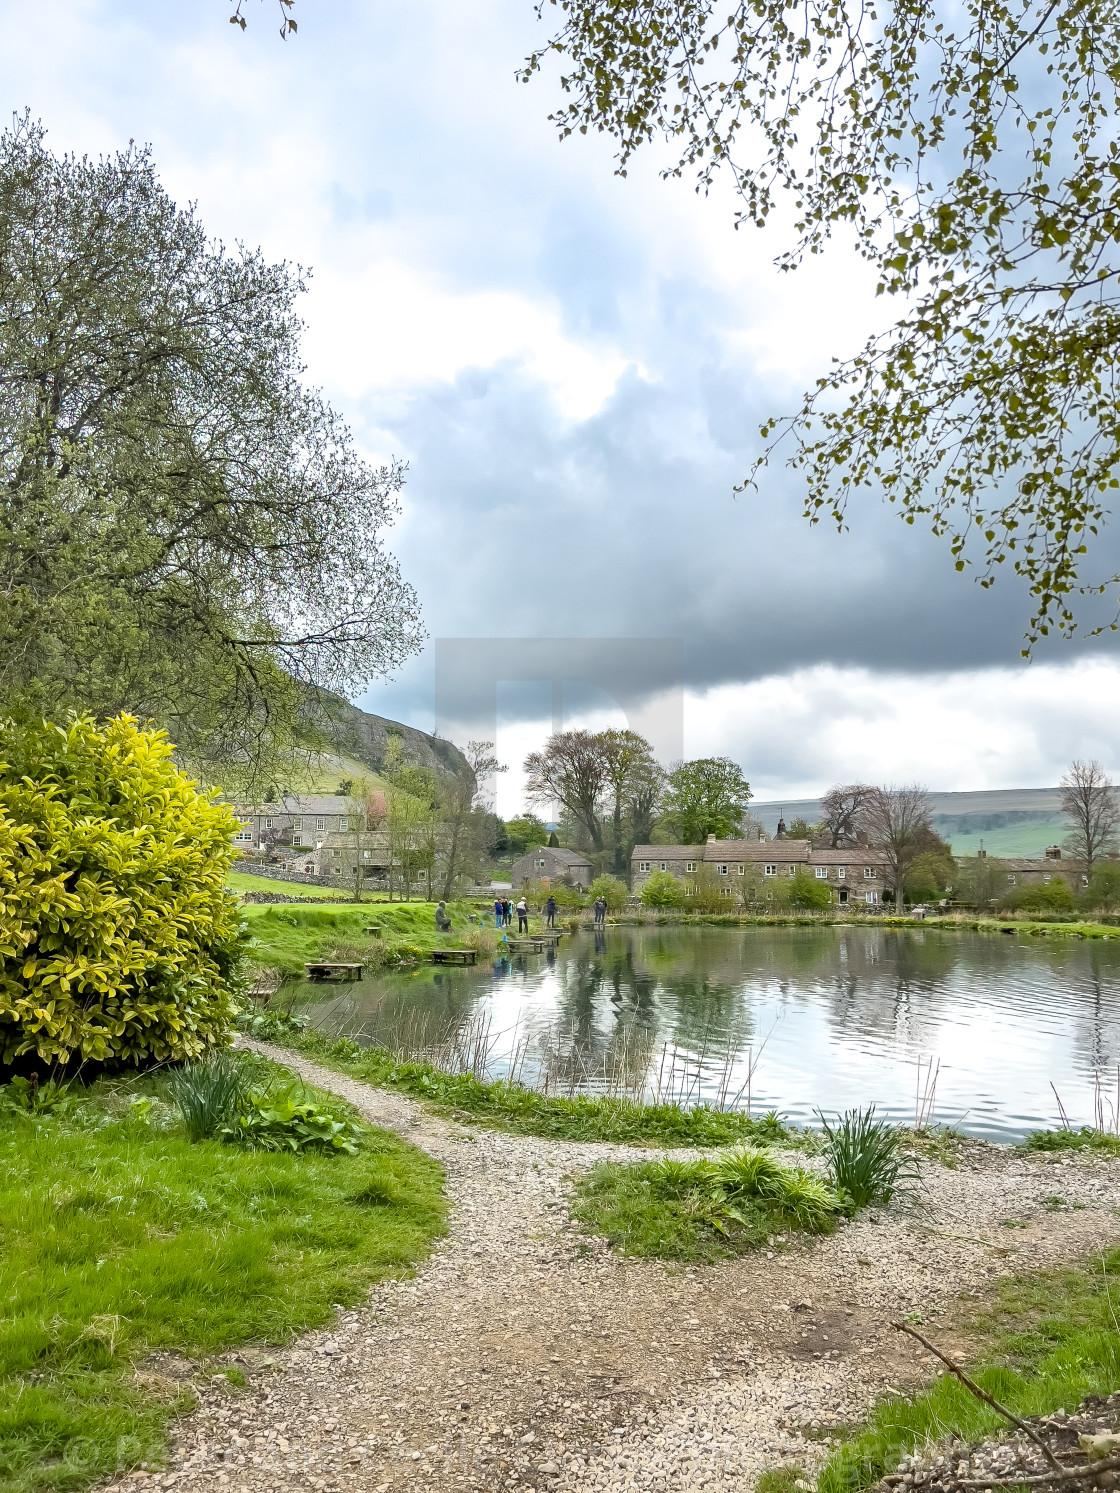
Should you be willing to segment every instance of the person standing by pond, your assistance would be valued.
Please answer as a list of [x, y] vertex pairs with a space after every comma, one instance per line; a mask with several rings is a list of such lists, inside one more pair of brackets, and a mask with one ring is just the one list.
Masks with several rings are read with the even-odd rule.
[[495, 928], [500, 929], [503, 925], [503, 906], [501, 898], [496, 898], [494, 902], [494, 908]]
[[605, 916], [607, 909], [607, 905], [605, 899], [600, 895], [595, 901], [593, 905], [594, 915], [594, 923], [596, 927], [602, 927], [605, 922]]
[[507, 927], [511, 926], [512, 920], [512, 906], [510, 898], [503, 898], [502, 904], [503, 914], [503, 925]]
[[526, 898], [523, 894], [516, 905], [516, 910], [518, 918], [518, 933], [528, 932], [528, 924], [529, 916]]
[[555, 918], [557, 909], [557, 905], [554, 896], [550, 893], [546, 901], [544, 908], [546, 919], [546, 927], [551, 928], [555, 928]]

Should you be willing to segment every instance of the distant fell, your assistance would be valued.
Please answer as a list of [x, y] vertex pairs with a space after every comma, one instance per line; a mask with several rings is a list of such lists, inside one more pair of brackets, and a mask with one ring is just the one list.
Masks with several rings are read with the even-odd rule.
[[413, 727], [367, 712], [337, 694], [319, 691], [320, 702], [325, 718], [324, 730], [332, 749], [341, 757], [353, 759], [380, 775], [384, 767], [390, 736], [401, 738], [404, 758], [408, 761], [432, 771], [441, 779], [451, 779], [472, 772], [461, 751], [451, 742]]
[[[930, 792], [934, 827], [959, 856], [974, 854], [981, 846], [995, 856], [1041, 856], [1047, 845], [1060, 842], [1070, 829], [1060, 812], [1058, 786], [1042, 788]], [[751, 803], [751, 811], [772, 835], [781, 816], [788, 825], [793, 819], [803, 818], [811, 824], [821, 817], [821, 804], [819, 799], [781, 800]]]

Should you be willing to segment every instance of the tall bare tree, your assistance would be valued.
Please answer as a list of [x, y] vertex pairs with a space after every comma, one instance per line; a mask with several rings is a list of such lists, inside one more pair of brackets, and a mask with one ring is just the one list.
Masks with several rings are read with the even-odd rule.
[[605, 789], [611, 813], [613, 862], [616, 876], [624, 876], [628, 868], [630, 847], [624, 838], [623, 823], [626, 807], [635, 790], [648, 781], [656, 768], [650, 743], [638, 733], [628, 730], [607, 730], [597, 734], [605, 775]]
[[833, 787], [821, 800], [822, 821], [829, 833], [831, 848], [855, 844], [860, 832], [865, 831], [868, 806], [875, 791], [870, 785], [856, 783]]
[[936, 838], [932, 827], [931, 808], [927, 791], [922, 785], [912, 784], [899, 787], [873, 787], [865, 811], [867, 831], [873, 843], [885, 852], [895, 905], [900, 908], [904, 902], [906, 876], [915, 859], [926, 850]]
[[494, 742], [472, 740], [467, 743], [464, 754], [470, 769], [470, 774], [461, 773], [442, 786], [442, 816], [444, 827], [444, 873], [442, 895], [447, 900], [453, 895], [455, 880], [469, 834], [472, 812], [476, 809], [490, 806], [484, 801], [487, 782], [494, 774], [508, 770], [494, 755]]
[[525, 760], [526, 794], [530, 804], [541, 805], [559, 802], [586, 832], [596, 851], [602, 851], [604, 839], [601, 807], [608, 781], [606, 760], [600, 736], [582, 729], [552, 735], [542, 751], [529, 754]]
[[1116, 788], [1097, 762], [1074, 761], [1060, 783], [1060, 803], [1063, 814], [1071, 821], [1072, 828], [1063, 845], [1084, 867], [1086, 876], [1091, 879], [1095, 862], [1104, 854], [1116, 849], [1120, 810]]

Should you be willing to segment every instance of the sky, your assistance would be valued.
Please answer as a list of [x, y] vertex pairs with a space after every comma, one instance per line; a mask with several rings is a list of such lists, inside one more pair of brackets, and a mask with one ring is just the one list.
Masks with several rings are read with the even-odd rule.
[[[1047, 643], [1028, 664], [1018, 657], [1028, 603], [1012, 582], [986, 591], [954, 570], [945, 543], [903, 523], [873, 496], [858, 501], [846, 532], [805, 523], [796, 476], [771, 466], [754, 494], [733, 492], [759, 453], [759, 422], [795, 409], [804, 386], [887, 323], [868, 270], [845, 243], [791, 276], [771, 263], [788, 242], [781, 230], [733, 230], [734, 201], [723, 187], [706, 196], [658, 175], [668, 158], [655, 148], [620, 178], [604, 138], [559, 139], [547, 116], [561, 98], [553, 71], [527, 85], [514, 78], [523, 57], [547, 35], [531, 0], [414, 0], [404, 8], [373, 0], [297, 0], [298, 36], [280, 41], [273, 0], [246, 0], [247, 32], [228, 25], [230, 0], [0, 0], [2, 112], [31, 110], [55, 149], [94, 154], [150, 141], [164, 185], [220, 238], [311, 267], [303, 309], [308, 379], [323, 388], [370, 458], [408, 461], [402, 516], [388, 541], [421, 599], [428, 642], [412, 664], [357, 696], [367, 709], [456, 737], [492, 731], [511, 770], [500, 779], [498, 807], [507, 814], [521, 807], [521, 758], [553, 728], [553, 690], [534, 686], [519, 663], [535, 639], [573, 639], [569, 662], [552, 650], [563, 725], [662, 720], [665, 751], [730, 755], [742, 764], [759, 798], [812, 796], [839, 780], [923, 781], [940, 790], [1053, 784], [1076, 755], [1119, 769], [1120, 664], [1115, 641]], [[593, 682], [620, 640], [656, 639], [625, 709]], [[438, 648], [468, 638], [481, 666], [478, 698], [435, 697]]]

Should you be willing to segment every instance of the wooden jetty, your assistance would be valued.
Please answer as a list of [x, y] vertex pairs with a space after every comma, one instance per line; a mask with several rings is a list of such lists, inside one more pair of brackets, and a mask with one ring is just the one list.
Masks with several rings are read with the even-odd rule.
[[337, 962], [306, 962], [305, 967], [308, 980], [313, 981], [331, 980], [336, 978], [344, 981], [361, 980], [364, 967], [363, 963]]
[[466, 949], [437, 949], [432, 951], [432, 962], [436, 964], [453, 965], [474, 965], [477, 960], [477, 950], [472, 948]]

